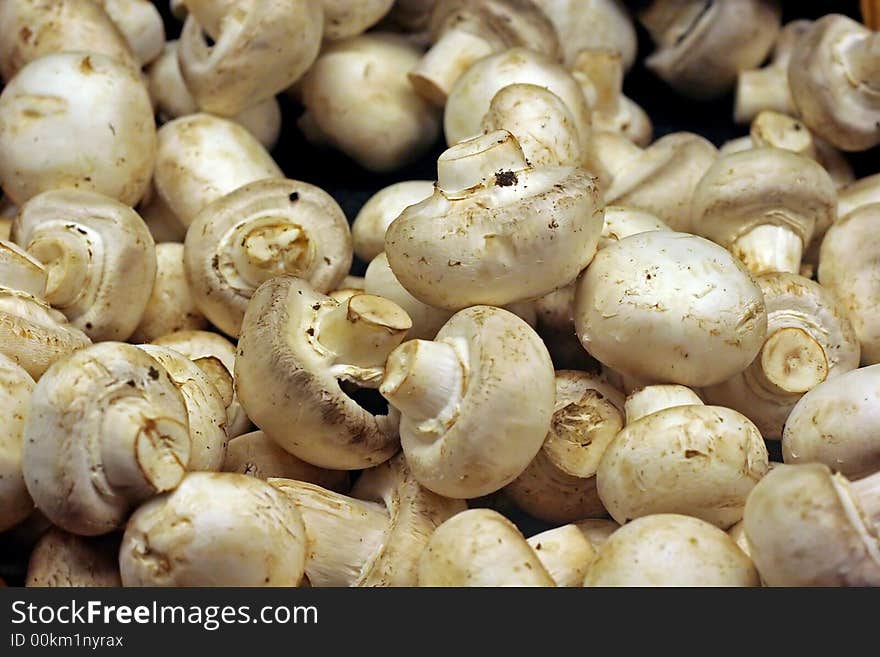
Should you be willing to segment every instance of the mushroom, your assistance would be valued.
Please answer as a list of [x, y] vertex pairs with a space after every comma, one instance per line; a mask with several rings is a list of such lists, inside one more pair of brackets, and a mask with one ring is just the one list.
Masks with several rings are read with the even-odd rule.
[[321, 3], [310, 0], [289, 0], [282, 2], [271, 0], [253, 0], [219, 3], [215, 0], [187, 0], [188, 14], [179, 40], [178, 57], [182, 74], [188, 88], [201, 110], [223, 116], [234, 116], [249, 107], [271, 98], [296, 82], [314, 62], [319, 52], [324, 21]]
[[751, 561], [725, 532], [700, 519], [676, 514], [657, 514], [637, 519], [614, 532], [600, 549], [588, 570], [584, 583], [585, 587], [608, 587], [613, 586], [636, 587], [654, 586], [669, 587], [755, 587], [760, 585], [758, 573]]
[[[161, 15], [154, 3], [147, 0], [100, 0], [99, 3], [124, 37], [127, 44], [142, 67], [157, 58], [162, 51], [165, 40], [165, 33], [163, 20]], [[90, 44], [87, 51], [94, 52]]]
[[156, 494], [173, 488], [183, 479], [191, 448], [186, 406], [182, 395], [163, 367], [143, 350], [121, 343], [105, 342], [78, 351], [55, 364], [36, 384], [24, 430], [22, 467], [26, 485], [37, 507], [56, 525], [70, 532], [82, 535], [105, 534], [121, 526], [132, 507]]
[[838, 198], [837, 214], [838, 218], [844, 218], [857, 209], [865, 205], [880, 203], [880, 173], [862, 178], [848, 185], [839, 191]]
[[380, 21], [389, 12], [395, 0], [320, 0], [324, 15], [324, 38], [331, 41], [356, 36], [366, 31]]
[[657, 48], [646, 60], [646, 66], [680, 93], [691, 98], [703, 100], [720, 97], [734, 86], [739, 72], [757, 67], [771, 50], [780, 30], [781, 8], [776, 0], [718, 0], [714, 2], [703, 0], [653, 0], [638, 15], [639, 20], [649, 33]]
[[0, 150], [5, 155], [0, 161], [0, 182], [6, 195], [19, 206], [40, 192], [60, 188], [75, 188], [101, 193], [129, 205], [137, 203], [147, 190], [156, 155], [156, 134], [151, 104], [139, 73], [103, 55], [74, 53], [48, 55], [32, 62], [18, 73], [6, 86], [0, 96]]
[[0, 42], [0, 75], [7, 83], [25, 66], [38, 58], [55, 53], [79, 51], [107, 56], [134, 70], [140, 69], [125, 39], [99, 2], [92, 0], [55, 0], [49, 3], [42, 0], [11, 0], [0, 3], [0, 32], [4, 37]]
[[754, 422], [765, 439], [780, 440], [786, 419], [800, 398], [826, 380], [836, 390], [839, 385], [837, 377], [859, 366], [860, 347], [856, 335], [843, 307], [829, 290], [804, 277], [786, 273], [771, 273], [755, 277], [764, 296], [768, 319], [767, 337], [759, 355], [747, 369], [724, 382], [704, 389], [707, 401], [737, 410]]
[[836, 189], [828, 173], [813, 160], [779, 148], [759, 148], [722, 156], [710, 167], [694, 192], [692, 202], [693, 231], [731, 250], [755, 275], [770, 272], [799, 272], [804, 250], [815, 233], [823, 234], [836, 218]]
[[48, 278], [44, 300], [65, 314], [72, 324], [96, 341], [128, 339], [141, 321], [154, 285], [157, 267], [155, 244], [146, 226], [133, 209], [113, 199], [93, 192], [71, 189], [63, 189], [39, 193], [24, 204], [13, 225], [11, 238], [44, 264]]
[[834, 294], [845, 309], [861, 346], [861, 363], [869, 365], [880, 362], [880, 318], [877, 314], [877, 305], [880, 301], [880, 283], [876, 275], [878, 263], [878, 230], [880, 226], [880, 202], [859, 207], [842, 218], [829, 229], [822, 243], [819, 260], [818, 278], [822, 286]]
[[613, 533], [621, 527], [614, 520], [604, 519], [587, 519], [576, 522], [575, 525], [589, 542], [596, 552], [599, 550]]
[[437, 528], [421, 556], [418, 569], [418, 583], [424, 587], [554, 587], [555, 583], [535, 552], [515, 526], [501, 514], [489, 509], [470, 509], [455, 515]]
[[606, 203], [646, 211], [661, 219], [674, 230], [687, 232], [691, 229], [690, 212], [691, 197], [701, 178], [717, 159], [718, 152], [714, 145], [696, 134], [685, 132], [671, 133], [658, 140], [646, 149], [642, 149], [621, 134], [597, 131], [593, 136], [591, 147], [591, 158], [603, 179], [607, 180], [602, 192]]
[[266, 150], [245, 128], [234, 122], [205, 114], [196, 114], [177, 119], [165, 124], [158, 132], [158, 147], [154, 180], [156, 191], [182, 226], [184, 232], [203, 208], [223, 196], [247, 184], [267, 178], [283, 178], [283, 173]]
[[[768, 469], [768, 453], [760, 433], [748, 418], [733, 410], [718, 406], [705, 406], [697, 399], [695, 403], [665, 407], [649, 403], [649, 415], [639, 416], [633, 406], [627, 405], [627, 424], [605, 449], [596, 474], [599, 498], [612, 517], [621, 524], [633, 519], [658, 513], [680, 513], [702, 519], [724, 529], [740, 521], [748, 494]], [[634, 394], [640, 396], [652, 396], [652, 386]]]
[[[178, 41], [172, 40], [165, 43], [161, 54], [153, 61], [148, 70], [148, 83], [150, 95], [157, 106], [160, 121], [169, 121], [180, 117], [198, 113], [198, 106], [188, 89], [181, 73], [177, 55]], [[230, 119], [246, 128], [267, 149], [272, 149], [277, 142], [281, 128], [281, 110], [277, 100], [273, 97], [244, 109]]]
[[569, 524], [542, 532], [531, 537], [527, 541], [557, 586], [568, 587], [581, 587], [590, 563], [595, 558], [596, 550], [575, 525]]
[[600, 376], [578, 371], [558, 371], [556, 375], [556, 395], [551, 427], [538, 454], [518, 477], [504, 489], [506, 495], [521, 509], [533, 517], [552, 523], [565, 523], [591, 517], [602, 517], [607, 513], [598, 496], [596, 485], [596, 471], [604, 451], [624, 425], [623, 407], [624, 396]]
[[234, 438], [229, 441], [223, 466], [223, 471], [249, 475], [261, 479], [280, 478], [305, 482], [338, 492], [348, 491], [349, 485], [349, 475], [347, 471], [330, 470], [311, 465], [284, 450], [271, 440], [261, 431], [254, 431]]
[[172, 332], [187, 330], [200, 330], [208, 327], [208, 321], [198, 308], [189, 287], [184, 266], [184, 244], [169, 242], [155, 245], [156, 275], [152, 290], [138, 325], [131, 337], [132, 343], [148, 342]]
[[437, 526], [467, 508], [463, 502], [444, 498], [425, 489], [414, 479], [403, 457], [399, 456], [374, 468], [366, 470], [357, 481], [350, 497], [301, 481], [270, 479], [270, 483], [285, 494], [302, 514], [309, 542], [305, 571], [313, 587], [365, 586], [415, 586], [418, 580], [417, 573], [419, 558]]
[[642, 108], [623, 93], [624, 66], [619, 53], [611, 50], [587, 49], [579, 52], [570, 65], [573, 77], [579, 82], [592, 110], [592, 123], [594, 130], [620, 133], [641, 147], [646, 147], [652, 140], [653, 128], [650, 118]]
[[766, 333], [767, 317], [762, 294], [745, 269], [731, 254], [716, 244], [696, 236], [668, 231], [652, 231], [629, 236], [601, 250], [579, 280], [574, 305], [574, 316], [577, 333], [585, 349], [603, 364], [625, 375], [651, 383], [677, 383], [693, 387], [703, 387], [726, 380], [747, 367], [760, 350]]
[[531, 167], [513, 135], [503, 130], [473, 138], [448, 149], [438, 159], [438, 180], [434, 196], [406, 209], [388, 228], [385, 238], [386, 255], [396, 277], [411, 294], [428, 305], [455, 310], [478, 304], [502, 305], [537, 297], [572, 282], [593, 257], [603, 223], [603, 207], [596, 179], [583, 169], [568, 167]]
[[788, 23], [781, 29], [777, 37], [770, 62], [762, 68], [742, 70], [738, 73], [734, 105], [734, 121], [738, 123], [750, 123], [761, 111], [771, 110], [792, 116], [797, 111], [792, 100], [788, 84], [788, 65], [797, 42], [811, 28], [812, 20], [796, 20]]
[[457, 81], [479, 60], [514, 47], [520, 47], [543, 54], [554, 59], [558, 58], [560, 46], [555, 28], [543, 11], [530, 0], [437, 0], [430, 19], [430, 31], [433, 44], [425, 55], [411, 67], [410, 80], [417, 91], [432, 103], [442, 107]]
[[789, 464], [808, 463], [822, 463], [851, 479], [864, 477], [880, 470], [880, 445], [876, 437], [880, 428], [878, 385], [880, 381], [880, 364], [847, 372], [812, 389], [801, 398], [788, 415], [782, 435], [782, 451], [784, 462]]
[[582, 49], [597, 49], [608, 50], [619, 54], [624, 68], [628, 70], [635, 62], [637, 50], [637, 35], [631, 18], [624, 4], [618, 0], [534, 0], [551, 21], [557, 33], [566, 65], [571, 66]]
[[481, 124], [483, 134], [489, 134], [498, 130], [507, 130], [516, 138], [527, 161], [534, 167], [549, 166], [579, 166], [584, 158], [579, 140], [580, 136], [575, 120], [565, 103], [552, 92], [541, 86], [517, 83], [506, 86], [495, 94]]
[[400, 437], [403, 450], [416, 479], [428, 489], [450, 498], [474, 498], [489, 494], [508, 484], [523, 472], [538, 452], [551, 426], [555, 391], [553, 366], [548, 353], [538, 335], [523, 321], [508, 311], [488, 306], [475, 306], [458, 312], [444, 325], [433, 341], [409, 340], [390, 354], [379, 391], [401, 413]]
[[213, 324], [232, 337], [237, 337], [248, 301], [260, 284], [273, 277], [288, 274], [304, 278], [317, 292], [326, 292], [335, 288], [348, 273], [352, 260], [351, 234], [345, 215], [334, 199], [318, 187], [299, 181], [283, 179], [268, 179], [244, 186], [211, 203], [196, 216], [187, 233], [184, 251], [186, 273], [195, 304]]
[[811, 130], [834, 146], [845, 151], [863, 151], [880, 143], [880, 34], [841, 14], [829, 14], [816, 21], [795, 46], [788, 68], [788, 81], [794, 103], [804, 122]]
[[400, 214], [407, 207], [431, 196], [434, 191], [434, 181], [420, 180], [411, 180], [393, 184], [380, 190], [368, 199], [356, 216], [351, 227], [352, 239], [355, 255], [363, 261], [369, 263], [384, 251], [384, 238], [387, 228]]
[[33, 510], [33, 503], [25, 485], [22, 473], [22, 445], [24, 424], [28, 413], [34, 382], [30, 375], [10, 358], [0, 353], [0, 425], [2, 429], [0, 436], [0, 533], [13, 527], [27, 518]]
[[[179, 331], [162, 336], [153, 340], [152, 344], [167, 347], [183, 354], [198, 364], [206, 360], [219, 360], [230, 378], [234, 369], [235, 354], [236, 348], [228, 339], [216, 333], [205, 331], [194, 330], [192, 331]], [[251, 422], [235, 396], [227, 406], [227, 435], [232, 438], [247, 432], [251, 429]]]
[[453, 146], [481, 132], [481, 123], [490, 108], [492, 100], [499, 91], [512, 84], [529, 84], [543, 87], [560, 98], [573, 117], [582, 154], [587, 155], [590, 137], [591, 111], [580, 85], [570, 73], [551, 56], [523, 48], [512, 48], [482, 59], [468, 68], [451, 90], [444, 110], [444, 127], [447, 144]]
[[746, 505], [744, 527], [752, 558], [768, 586], [880, 586], [880, 544], [877, 537], [880, 530], [880, 479], [875, 475], [853, 482], [822, 464], [780, 465], [767, 475], [752, 492]]
[[38, 379], [53, 362], [89, 344], [90, 340], [82, 331], [70, 325], [64, 315], [53, 309], [38, 297], [42, 297], [46, 289], [47, 275], [44, 266], [12, 242], [0, 242], [0, 352], [22, 367], [34, 379]]
[[389, 33], [370, 33], [349, 39], [329, 43], [301, 82], [302, 101], [306, 111], [299, 121], [309, 141], [329, 144], [340, 150], [370, 171], [389, 172], [417, 159], [435, 143], [439, 128], [438, 112], [414, 90], [405, 76], [420, 55], [418, 49], [401, 36]]
[[115, 536], [85, 537], [69, 533], [54, 526], [38, 541], [31, 554], [27, 568], [26, 587], [121, 587], [118, 558], [119, 538]]
[[342, 303], [321, 294], [303, 280], [289, 276], [278, 276], [258, 287], [248, 305], [242, 326], [235, 363], [235, 383], [240, 402], [256, 425], [287, 451], [311, 464], [331, 469], [348, 470], [370, 467], [388, 460], [399, 448], [396, 415], [375, 415], [358, 404], [344, 389], [375, 388], [381, 379], [387, 356], [402, 340], [411, 323], [404, 311], [391, 301], [366, 294], [359, 294]]
[[186, 469], [190, 471], [203, 471], [216, 472], [222, 470], [225, 459], [228, 439], [226, 431], [227, 414], [226, 406], [219, 390], [199, 366], [184, 355], [167, 347], [152, 345], [139, 345], [139, 347], [160, 363], [181, 394], [185, 404], [191, 441], [190, 454]]
[[299, 585], [303, 577], [309, 543], [301, 514], [283, 493], [260, 479], [229, 473], [189, 473], [175, 490], [152, 499], [138, 508], [128, 521], [118, 556], [123, 586], [197, 586], [291, 587]]
[[703, 401], [695, 391], [685, 386], [674, 384], [659, 384], [639, 387], [629, 392], [626, 398], [624, 407], [626, 424], [633, 423], [645, 417], [668, 409], [686, 406], [703, 405]]

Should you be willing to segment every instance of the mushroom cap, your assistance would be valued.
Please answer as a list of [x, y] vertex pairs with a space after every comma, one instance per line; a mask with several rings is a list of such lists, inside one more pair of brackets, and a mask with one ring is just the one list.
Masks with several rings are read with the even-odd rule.
[[[154, 3], [147, 0], [101, 0], [100, 4], [124, 37], [127, 44], [139, 63], [143, 66], [153, 61], [162, 51], [165, 40], [165, 31], [162, 16]], [[89, 52], [94, 50], [88, 47]]]
[[289, 179], [267, 179], [244, 186], [211, 203], [197, 215], [187, 233], [184, 257], [187, 276], [196, 305], [213, 324], [232, 337], [237, 336], [250, 298], [259, 285], [273, 277], [286, 274], [306, 279], [318, 292], [326, 292], [335, 288], [348, 273], [352, 260], [351, 232], [344, 213], [332, 197], [316, 186]]
[[406, 75], [419, 60], [420, 50], [401, 36], [389, 33], [370, 33], [328, 44], [301, 82], [302, 98], [309, 118], [317, 127], [323, 138], [370, 171], [383, 172], [391, 171], [417, 159], [435, 143], [439, 128], [439, 118], [435, 109], [414, 90]]
[[33, 510], [34, 505], [25, 485], [22, 473], [22, 450], [23, 430], [29, 407], [34, 381], [26, 371], [5, 355], [0, 354], [0, 436], [0, 532], [4, 532], [25, 519]]
[[788, 81], [795, 106], [810, 129], [831, 144], [845, 151], [862, 151], [880, 143], [880, 91], [867, 80], [861, 80], [853, 65], [852, 50], [866, 40], [877, 36], [870, 29], [848, 17], [838, 14], [829, 14], [816, 21], [797, 43], [788, 66]]
[[560, 98], [571, 113], [578, 133], [582, 152], [586, 153], [590, 134], [591, 112], [579, 84], [566, 69], [549, 56], [523, 48], [515, 47], [482, 59], [471, 66], [457, 81], [451, 91], [444, 111], [444, 126], [447, 144], [451, 146], [481, 132], [481, 121], [488, 111], [492, 100], [500, 90], [512, 84], [531, 84], [543, 87]]
[[12, 227], [12, 239], [44, 264], [49, 275], [45, 299], [66, 315], [72, 325], [82, 330], [94, 341], [127, 340], [140, 322], [152, 292], [157, 268], [155, 244], [144, 222], [130, 207], [113, 199], [93, 192], [73, 189], [59, 189], [38, 194], [23, 205]]
[[875, 527], [871, 526], [851, 488], [851, 484], [841, 474], [834, 474], [824, 464], [804, 464], [776, 466], [755, 488], [749, 498], [745, 509], [744, 526], [754, 562], [766, 583], [771, 586], [880, 586], [880, 550]]
[[338, 302], [317, 292], [305, 281], [289, 276], [279, 276], [268, 281], [258, 288], [248, 305], [242, 326], [235, 363], [235, 385], [239, 399], [252, 421], [284, 449], [314, 465], [332, 469], [349, 470], [374, 466], [387, 460], [399, 449], [396, 414], [375, 416], [343, 392], [333, 366], [337, 355], [321, 344], [315, 325], [319, 317], [340, 306]]
[[411, 180], [393, 184], [380, 190], [368, 199], [356, 216], [351, 227], [354, 254], [363, 261], [369, 263], [384, 251], [384, 238], [387, 228], [401, 213], [406, 208], [431, 196], [434, 191], [434, 182], [425, 180]]
[[861, 207], [842, 218], [829, 229], [822, 243], [819, 261], [818, 278], [822, 286], [835, 295], [846, 311], [861, 345], [861, 359], [864, 364], [880, 363], [880, 317], [876, 312], [880, 299], [880, 283], [876, 276], [880, 243], [880, 203]]
[[118, 553], [120, 538], [115, 535], [96, 537], [84, 537], [69, 533], [54, 526], [39, 539], [30, 556], [26, 578], [26, 587], [118, 587], [122, 586], [119, 572]]
[[814, 233], [822, 233], [836, 221], [836, 188], [828, 173], [812, 159], [778, 148], [755, 148], [722, 156], [710, 167], [694, 191], [692, 202], [692, 224], [695, 232], [728, 248], [740, 238], [758, 226], [769, 225], [786, 227], [800, 237], [805, 249]]
[[880, 445], [876, 437], [880, 429], [880, 365], [873, 365], [844, 373], [815, 387], [800, 399], [788, 416], [782, 436], [782, 451], [785, 464], [822, 463], [850, 478], [862, 477], [880, 470]]
[[651, 213], [633, 208], [620, 206], [605, 206], [605, 219], [598, 247], [600, 249], [604, 248], [631, 235], [658, 230], [668, 231], [672, 230], [666, 223]]
[[746, 368], [761, 348], [766, 333], [767, 319], [762, 294], [741, 263], [720, 246], [696, 236], [668, 231], [652, 231], [631, 236], [601, 250], [579, 280], [574, 307], [574, 316], [578, 335], [586, 350], [605, 365], [626, 375], [652, 382], [672, 382], [696, 388], [722, 382]]
[[380, 21], [389, 11], [394, 4], [394, 0], [320, 0], [324, 15], [324, 38], [328, 40], [336, 40], [351, 37], [361, 34]]
[[724, 529], [740, 520], [748, 494], [768, 469], [768, 453], [760, 433], [745, 416], [724, 407], [692, 405], [675, 407], [656, 412], [628, 424], [612, 441], [605, 451], [596, 474], [599, 496], [613, 518], [622, 524], [632, 519], [659, 513], [680, 513], [702, 519]]
[[[760, 275], [755, 278], [763, 293], [768, 319], [768, 339], [778, 331], [790, 328], [802, 331], [820, 347], [824, 360], [821, 377], [830, 380], [858, 367], [860, 351], [856, 335], [843, 308], [831, 291], [808, 279], [795, 274], [778, 272]], [[763, 369], [760, 356], [750, 368], [719, 384], [705, 388], [704, 392], [709, 402], [729, 407], [742, 413], [752, 420], [766, 439], [780, 439], [786, 420], [803, 393], [790, 393], [763, 385], [752, 369]], [[797, 355], [791, 354], [791, 370], [809, 367], [811, 362], [794, 360]]]
[[101, 5], [93, 0], [56, 0], [52, 2], [41, 0], [15, 0], [0, 3], [0, 33], [7, 36], [0, 43], [0, 76], [8, 82], [25, 66], [36, 59], [50, 54], [75, 51], [95, 53], [112, 58], [134, 70], [139, 67], [124, 37]]
[[[214, 0], [187, 0], [188, 13], [180, 38], [178, 56], [182, 74], [191, 93], [202, 110], [223, 116], [233, 116], [245, 109], [276, 95], [296, 82], [314, 62], [320, 49], [324, 20], [321, 3], [310, 0], [250, 0], [244, 3], [218, 3]], [[215, 43], [209, 46], [205, 39], [205, 31], [211, 35]]]
[[283, 178], [283, 173], [267, 151], [251, 133], [237, 123], [206, 114], [195, 114], [176, 119], [165, 124], [158, 132], [158, 147], [154, 179], [156, 191], [184, 227], [188, 227], [202, 209], [212, 202], [244, 185], [268, 178]]
[[400, 440], [409, 465], [419, 483], [438, 494], [453, 498], [473, 498], [489, 494], [503, 487], [519, 476], [540, 450], [551, 424], [555, 394], [555, 384], [553, 366], [546, 348], [538, 335], [521, 319], [506, 310], [487, 306], [475, 306], [456, 313], [437, 334], [435, 341], [452, 347], [455, 351], [466, 381], [449, 422], [419, 422], [404, 413], [400, 421]]
[[229, 473], [189, 473], [175, 490], [146, 502], [130, 518], [123, 538], [119, 559], [122, 582], [126, 586], [298, 586], [303, 577], [307, 547], [306, 531], [300, 513], [284, 494], [260, 479]]
[[5, 155], [0, 161], [0, 182], [5, 193], [19, 206], [42, 191], [71, 187], [98, 192], [129, 205], [137, 203], [147, 190], [156, 155], [156, 133], [152, 107], [139, 73], [103, 55], [78, 53], [62, 53], [41, 57], [22, 69], [6, 86], [0, 96], [0, 149]]
[[591, 544], [597, 552], [607, 540], [621, 526], [613, 520], [604, 518], [598, 518], [596, 519], [585, 519], [574, 523], [584, 536]]
[[670, 587], [724, 587], [759, 586], [759, 576], [751, 561], [725, 532], [700, 519], [676, 514], [657, 514], [636, 519], [613, 533], [599, 550], [587, 573], [583, 586], [592, 587], [624, 586], [629, 587], [657, 586]]
[[176, 486], [183, 477], [190, 454], [190, 440], [185, 403], [178, 389], [162, 366], [141, 349], [121, 343], [105, 342], [78, 351], [58, 362], [39, 379], [32, 396], [30, 412], [25, 423], [22, 466], [26, 485], [36, 505], [53, 523], [70, 532], [85, 535], [105, 534], [122, 525], [132, 506], [156, 494]]
[[452, 517], [437, 528], [421, 556], [418, 573], [419, 586], [431, 587], [553, 587], [555, 583], [533, 550], [516, 527], [502, 515], [489, 509], [469, 509]]
[[0, 286], [20, 291], [41, 298], [45, 295], [48, 277], [44, 266], [30, 254], [13, 242], [0, 240]]
[[[754, 68], [764, 60], [772, 48], [780, 28], [781, 12], [779, 5], [771, 0], [724, 0], [708, 3], [692, 0], [684, 2], [672, 2], [668, 0], [655, 0], [639, 17], [657, 44], [657, 50], [647, 58], [646, 65], [681, 94], [697, 99], [711, 99], [722, 95], [732, 87], [739, 71]], [[658, 21], [656, 14], [663, 14]]]
[[843, 219], [852, 212], [865, 205], [880, 203], [880, 173], [862, 178], [850, 184], [839, 190], [838, 197], [838, 218]]
[[567, 524], [535, 535], [526, 540], [532, 548], [557, 586], [581, 587], [590, 564], [595, 557], [596, 550], [575, 524]]

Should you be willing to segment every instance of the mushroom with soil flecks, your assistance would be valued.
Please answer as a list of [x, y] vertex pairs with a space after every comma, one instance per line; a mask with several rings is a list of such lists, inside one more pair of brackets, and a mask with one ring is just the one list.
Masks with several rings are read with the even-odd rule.
[[596, 551], [584, 534], [573, 523], [552, 529], [530, 537], [527, 542], [531, 546], [557, 586], [574, 587], [581, 587], [590, 564], [595, 557]]
[[115, 536], [85, 537], [72, 534], [56, 527], [51, 529], [41, 537], [34, 548], [29, 560], [26, 577], [26, 587], [121, 587], [118, 559], [119, 538]]

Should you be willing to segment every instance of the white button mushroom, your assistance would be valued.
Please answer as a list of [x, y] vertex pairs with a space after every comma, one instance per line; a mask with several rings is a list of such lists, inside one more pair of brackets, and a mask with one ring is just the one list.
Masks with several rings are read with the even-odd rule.
[[177, 387], [159, 363], [137, 347], [120, 343], [105, 342], [76, 352], [53, 366], [38, 382], [34, 390], [23, 439], [23, 472], [27, 487], [36, 505], [53, 523], [70, 532], [85, 535], [105, 534], [122, 525], [131, 507], [158, 493], [175, 487], [183, 478], [190, 455], [191, 444], [185, 403]]
[[880, 45], [880, 34], [849, 18], [838, 14], [830, 14], [816, 21], [798, 42], [792, 54], [788, 69], [788, 80], [793, 101], [803, 120], [812, 131], [833, 145], [845, 151], [861, 151], [880, 144]]
[[439, 332], [434, 341], [412, 340], [401, 345], [388, 357], [380, 392], [401, 413], [400, 436], [403, 450], [417, 480], [430, 490], [451, 498], [473, 498], [489, 494], [505, 486], [522, 473], [538, 452], [550, 428], [555, 391], [553, 366], [546, 349], [537, 334], [523, 321], [508, 311], [488, 306], [475, 306], [456, 313]]
[[637, 519], [613, 533], [601, 548], [588, 570], [584, 585], [588, 587], [608, 587], [612, 586], [635, 587], [657, 586], [668, 587], [755, 587], [760, 585], [758, 573], [751, 561], [725, 532], [710, 524], [696, 518], [674, 514], [658, 514]]
[[[298, 80], [314, 62], [320, 48], [323, 25], [322, 3], [311, 0], [248, 0], [232, 3], [219, 3], [214, 0], [187, 0], [188, 14], [179, 40], [178, 55], [181, 71], [189, 90], [202, 110], [224, 116], [233, 116], [245, 109], [276, 95]], [[206, 33], [212, 37], [211, 42], [206, 41]]]
[[753, 560], [763, 578], [769, 586], [880, 586], [880, 542], [877, 537], [880, 530], [880, 479], [877, 474], [853, 483], [821, 464], [783, 465], [773, 469], [754, 489], [746, 505], [744, 527]]
[[643, 418], [658, 412], [673, 408], [684, 406], [702, 405], [703, 401], [695, 391], [685, 386], [674, 384], [660, 384], [640, 387], [629, 392], [624, 405], [626, 424], [634, 423]]
[[320, 293], [335, 289], [348, 272], [353, 261], [350, 229], [343, 211], [331, 196], [316, 186], [294, 180], [270, 179], [246, 185], [211, 203], [196, 216], [187, 233], [184, 254], [186, 273], [196, 305], [213, 324], [232, 337], [237, 337], [248, 301], [256, 289], [266, 280], [284, 274], [301, 277]]
[[586, 519], [574, 523], [584, 536], [590, 543], [597, 552], [615, 531], [620, 528], [620, 525], [611, 519]]
[[837, 377], [859, 366], [860, 349], [856, 335], [843, 308], [830, 292], [811, 280], [794, 274], [773, 273], [761, 275], [756, 278], [764, 296], [768, 319], [767, 337], [759, 355], [747, 369], [724, 382], [704, 389], [707, 401], [737, 410], [751, 419], [766, 439], [780, 440], [786, 419], [802, 395], [825, 381], [836, 381], [830, 386], [836, 389], [839, 385]]
[[599, 376], [577, 371], [557, 371], [556, 376], [556, 395], [551, 427], [539, 452], [522, 474], [504, 489], [506, 495], [520, 508], [532, 516], [548, 522], [561, 523], [608, 515], [596, 491], [596, 470], [607, 447], [624, 425], [623, 408], [624, 396]]
[[583, 169], [568, 167], [530, 167], [513, 135], [503, 130], [467, 140], [445, 151], [438, 160], [438, 181], [434, 196], [406, 209], [389, 227], [385, 237], [386, 255], [396, 277], [414, 297], [433, 306], [455, 310], [477, 304], [501, 305], [537, 297], [572, 282], [593, 256], [603, 224], [603, 206], [596, 179]]
[[733, 87], [739, 71], [754, 68], [763, 61], [773, 46], [780, 28], [781, 8], [776, 0], [717, 0], [711, 3], [704, 0], [653, 0], [637, 17], [649, 32], [658, 49], [646, 59], [647, 66], [680, 93], [695, 99], [709, 99], [721, 96]]
[[417, 584], [419, 558], [437, 526], [466, 509], [464, 502], [441, 497], [420, 486], [409, 470], [403, 457], [399, 456], [363, 473], [352, 490], [351, 498], [305, 482], [271, 478], [269, 483], [286, 494], [302, 513], [309, 542], [305, 571], [312, 586], [413, 586]]
[[418, 59], [419, 50], [400, 36], [388, 33], [370, 33], [360, 36], [328, 44], [301, 83], [302, 98], [306, 111], [300, 121], [310, 127], [305, 136], [311, 141], [327, 142], [345, 153], [367, 170], [380, 172], [391, 171], [417, 159], [435, 143], [439, 128], [438, 112], [414, 90], [407, 78], [407, 72]]
[[324, 14], [324, 38], [328, 40], [337, 40], [355, 36], [361, 34], [380, 21], [389, 12], [395, 0], [320, 0]]
[[697, 387], [718, 383], [745, 369], [759, 352], [766, 333], [767, 317], [762, 294], [745, 269], [729, 252], [707, 240], [691, 235], [665, 231], [651, 231], [630, 236], [600, 251], [579, 280], [574, 309], [577, 333], [586, 350], [604, 364], [629, 376], [653, 382], [668, 382]]
[[384, 251], [384, 238], [387, 228], [401, 213], [407, 207], [417, 203], [431, 196], [434, 191], [434, 181], [420, 180], [411, 180], [393, 184], [380, 190], [368, 199], [356, 216], [351, 227], [353, 247], [355, 255], [367, 264]]
[[118, 536], [82, 537], [54, 527], [41, 537], [34, 548], [29, 560], [26, 577], [26, 587], [121, 587], [118, 558], [119, 542]]
[[140, 322], [153, 289], [157, 265], [155, 244], [143, 221], [130, 207], [100, 194], [72, 189], [42, 192], [24, 204], [12, 227], [12, 239], [44, 264], [48, 277], [45, 298], [52, 306], [62, 311], [74, 325], [95, 340], [127, 340]]
[[[141, 66], [145, 65], [153, 61], [162, 51], [165, 40], [165, 31], [162, 17], [154, 3], [147, 0], [99, 0], [99, 3], [122, 34]], [[94, 52], [93, 48], [88, 46], [87, 50]]]
[[123, 586], [263, 586], [298, 586], [303, 578], [308, 542], [301, 514], [285, 495], [260, 479], [229, 473], [189, 473], [175, 490], [146, 502], [129, 519], [122, 542], [119, 558]]
[[34, 505], [26, 488], [22, 473], [22, 448], [23, 430], [30, 403], [34, 382], [28, 373], [7, 356], [0, 354], [0, 426], [2, 430], [0, 434], [0, 532], [3, 532], [23, 521], [33, 510]]
[[572, 587], [581, 587], [590, 564], [595, 557], [596, 550], [576, 525], [569, 524], [542, 532], [529, 538], [527, 542], [531, 546], [557, 586]]
[[560, 47], [556, 31], [547, 16], [530, 0], [437, 0], [431, 17], [430, 28], [433, 45], [412, 70], [410, 80], [419, 93], [436, 105], [443, 106], [455, 83], [478, 60], [513, 47], [521, 47], [556, 58]]
[[419, 585], [429, 587], [552, 587], [556, 584], [532, 548], [513, 524], [499, 513], [488, 509], [470, 509], [454, 516], [438, 527], [421, 556], [418, 577]]
[[838, 198], [838, 209], [837, 216], [842, 219], [857, 209], [865, 205], [880, 203], [880, 173], [878, 173], [858, 180], [848, 185], [839, 191]]
[[402, 341], [411, 323], [404, 311], [391, 301], [365, 294], [356, 295], [341, 303], [314, 290], [306, 281], [288, 276], [280, 276], [266, 282], [254, 293], [244, 317], [235, 364], [235, 382], [240, 401], [255, 424], [286, 450], [312, 464], [327, 468], [348, 470], [369, 467], [388, 460], [399, 448], [395, 416], [374, 415], [345, 393], [340, 385], [373, 388], [378, 386], [388, 354]]
[[137, 203], [147, 190], [156, 155], [156, 133], [152, 109], [146, 89], [138, 73], [103, 55], [76, 53], [46, 55], [26, 66], [7, 85], [0, 96], [0, 149], [5, 155], [0, 161], [0, 182], [5, 193], [19, 206], [40, 192], [60, 188], [76, 188], [98, 192], [129, 205]]

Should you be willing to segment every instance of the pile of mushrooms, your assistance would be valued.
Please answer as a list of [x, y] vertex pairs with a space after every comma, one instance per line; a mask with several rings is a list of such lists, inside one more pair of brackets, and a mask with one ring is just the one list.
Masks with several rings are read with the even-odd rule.
[[[880, 168], [880, 38], [873, 14], [783, 20], [779, 0], [649, 0], [635, 12], [616, 0], [174, 0], [4, 0], [0, 6], [0, 556], [4, 579], [29, 586], [542, 587], [669, 586], [880, 586]], [[637, 21], [647, 30], [647, 72], [689, 104], [729, 102], [742, 132], [719, 144], [692, 130], [669, 131], [628, 74], [637, 58]], [[363, 173], [346, 196], [312, 168], [312, 156]], [[6, 564], [7, 544], [27, 558]]]

